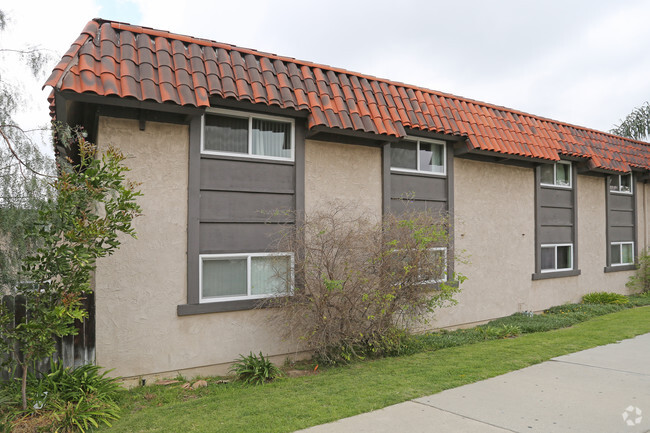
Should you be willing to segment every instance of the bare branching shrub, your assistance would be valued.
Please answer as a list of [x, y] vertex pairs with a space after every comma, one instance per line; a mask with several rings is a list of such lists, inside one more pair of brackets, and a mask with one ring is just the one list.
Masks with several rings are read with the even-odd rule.
[[298, 336], [323, 361], [334, 363], [398, 351], [400, 340], [413, 324], [425, 321], [436, 308], [455, 303], [453, 297], [458, 291], [459, 277], [447, 275], [449, 262], [453, 256], [449, 234], [450, 230], [447, 218], [433, 213], [421, 212], [387, 216], [382, 223], [374, 223], [366, 219], [353, 217], [345, 208], [335, 206], [328, 210], [305, 216], [301, 224], [284, 232], [277, 250], [293, 252], [295, 256], [294, 273], [287, 287], [292, 287], [292, 293], [271, 300], [278, 307], [287, 335]]

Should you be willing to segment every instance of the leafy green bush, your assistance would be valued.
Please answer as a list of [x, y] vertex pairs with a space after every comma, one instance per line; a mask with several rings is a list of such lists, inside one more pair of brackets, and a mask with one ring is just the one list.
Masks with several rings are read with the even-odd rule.
[[18, 422], [21, 428], [31, 422], [37, 423], [46, 421], [51, 427], [51, 431], [74, 432], [84, 432], [103, 424], [110, 426], [112, 420], [119, 419], [119, 407], [116, 400], [121, 389], [117, 378], [106, 377], [108, 372], [100, 373], [101, 367], [93, 365], [85, 365], [75, 369], [65, 368], [58, 362], [52, 362], [50, 374], [35, 374], [30, 372], [27, 376], [27, 399], [29, 403], [27, 410], [23, 411], [16, 406], [21, 399], [21, 390], [20, 381], [13, 381], [4, 386], [0, 395], [0, 401], [6, 400], [7, 404], [2, 412], [7, 424]]
[[644, 250], [637, 259], [637, 269], [634, 275], [630, 277], [628, 282], [626, 283], [626, 287], [636, 291], [640, 291], [642, 293], [650, 293], [650, 255], [649, 250]]
[[77, 402], [56, 400], [52, 402], [52, 417], [55, 422], [57, 430], [63, 432], [78, 431], [83, 433], [93, 428], [99, 427], [100, 423], [111, 426], [110, 420], [119, 419], [119, 407], [114, 403], [108, 404], [92, 395], [85, 397], [81, 397]]
[[583, 296], [582, 301], [583, 304], [608, 304], [623, 305], [629, 303], [628, 298], [624, 295], [616, 293], [610, 292], [593, 292]]
[[271, 381], [282, 374], [281, 370], [260, 352], [259, 355], [254, 355], [252, 352], [247, 356], [240, 355], [240, 357], [234, 365], [229, 369], [236, 375], [237, 379], [247, 384], [260, 385]]
[[628, 298], [630, 302], [629, 306], [639, 307], [642, 306], [646, 306], [650, 305], [650, 292], [646, 292], [636, 295], [630, 295]]

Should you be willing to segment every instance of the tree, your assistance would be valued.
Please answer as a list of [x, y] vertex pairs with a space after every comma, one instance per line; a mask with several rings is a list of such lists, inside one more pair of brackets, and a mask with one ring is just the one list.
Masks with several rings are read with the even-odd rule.
[[321, 362], [333, 363], [346, 362], [352, 359], [398, 351], [402, 336], [414, 325], [426, 321], [437, 308], [455, 303], [454, 295], [459, 292], [459, 286], [451, 281], [462, 282], [463, 276], [448, 276], [447, 260], [453, 256], [448, 220], [443, 216], [429, 212], [412, 212], [397, 216], [389, 214], [380, 223], [350, 216], [349, 208], [334, 206], [306, 215], [296, 227], [289, 226], [279, 242], [278, 250], [294, 252], [294, 273], [286, 273], [286, 267], [279, 266], [276, 277], [283, 281], [288, 293], [270, 300], [270, 304], [280, 308], [272, 320], [280, 320], [288, 338], [298, 338], [314, 351]]
[[[26, 381], [28, 367], [34, 362], [51, 356], [55, 350], [54, 336], [75, 335], [74, 321], [83, 319], [87, 314], [82, 305], [84, 295], [92, 291], [91, 278], [97, 259], [112, 254], [120, 245], [119, 233], [135, 236], [132, 220], [141, 212], [135, 200], [140, 194], [136, 189], [136, 185], [126, 181], [125, 172], [129, 170], [122, 164], [125, 156], [111, 147], [101, 157], [97, 157], [97, 148], [86, 139], [82, 130], [57, 125], [55, 139], [66, 147], [78, 151], [80, 163], [76, 164], [61, 163], [59, 177], [52, 183], [57, 196], [39, 210], [36, 224], [29, 232], [41, 242], [34, 254], [24, 258], [21, 273], [24, 283], [17, 289], [25, 298], [26, 318], [14, 328], [5, 327], [0, 333], [0, 342], [6, 345], [5, 350], [18, 347], [20, 351], [15, 357], [22, 370], [22, 405], [26, 409]], [[13, 315], [12, 311], [0, 305], [0, 322]]]
[[[4, 79], [4, 70], [0, 69], [0, 295], [14, 292], [16, 285], [19, 281], [18, 273], [22, 258], [36, 250], [38, 239], [26, 235], [26, 230], [34, 224], [40, 207], [54, 196], [51, 184], [55, 177], [54, 159], [44, 155], [30, 137], [30, 131], [23, 130], [14, 119], [15, 112], [24, 102], [18, 87]], [[2, 47], [0, 51], [0, 59], [5, 66], [8, 62], [4, 61], [17, 56], [25, 63], [36, 77], [40, 73], [48, 56], [37, 48], [14, 49]], [[6, 14], [0, 9], [0, 31], [4, 30], [8, 21]]]
[[[22, 407], [27, 409], [26, 382], [28, 368], [35, 362], [51, 356], [55, 350], [54, 336], [75, 335], [74, 321], [86, 317], [82, 302], [85, 294], [91, 291], [91, 276], [98, 258], [112, 254], [120, 246], [119, 233], [135, 236], [131, 221], [141, 211], [135, 200], [139, 194], [135, 185], [125, 180], [124, 156], [114, 149], [109, 149], [100, 156], [81, 130], [59, 125], [54, 129], [54, 141], [70, 150], [77, 162], [58, 160], [55, 170], [54, 161], [41, 153], [27, 131], [18, 125], [13, 117], [22, 102], [19, 90], [4, 80], [0, 70], [0, 296], [9, 293], [22, 295], [25, 300], [25, 315], [18, 324], [13, 310], [0, 301], [0, 353], [16, 353], [4, 361], [16, 363], [22, 368]], [[40, 49], [29, 47], [25, 49], [0, 48], [0, 55], [18, 55], [36, 76], [47, 58]], [[5, 13], [0, 9], [0, 31], [4, 30], [8, 20]]]
[[646, 102], [641, 106], [636, 108], [618, 125], [610, 131], [613, 134], [638, 140], [647, 140], [650, 135], [650, 104]]

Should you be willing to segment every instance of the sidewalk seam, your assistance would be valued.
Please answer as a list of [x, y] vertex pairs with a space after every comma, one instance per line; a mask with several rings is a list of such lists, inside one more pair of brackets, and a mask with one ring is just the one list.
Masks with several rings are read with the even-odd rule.
[[597, 366], [575, 362], [568, 361], [556, 359], [550, 359], [548, 362], [550, 361], [558, 363], [562, 363], [574, 365], [599, 369], [618, 372], [637, 375], [646, 377], [650, 377], [650, 374], [642, 373], [631, 371], [617, 369], [613, 368]]
[[411, 402], [422, 405], [455, 415], [463, 418], [467, 419], [483, 424], [487, 425], [506, 431], [514, 433], [519, 433], [518, 431], [514, 430], [487, 422], [458, 413], [429, 404], [419, 401], [411, 400]]

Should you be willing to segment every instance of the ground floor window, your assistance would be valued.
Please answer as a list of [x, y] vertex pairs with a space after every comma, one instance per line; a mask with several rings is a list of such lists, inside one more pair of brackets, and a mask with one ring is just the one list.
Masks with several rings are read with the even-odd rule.
[[447, 248], [443, 247], [436, 247], [428, 249], [428, 257], [430, 264], [432, 273], [429, 276], [423, 283], [429, 284], [445, 282], [447, 281]]
[[212, 302], [263, 298], [285, 293], [288, 291], [293, 269], [293, 255], [289, 253], [239, 253], [237, 254], [217, 254], [200, 256], [200, 302]]
[[547, 272], [571, 270], [573, 267], [573, 251], [572, 253], [573, 245], [571, 244], [546, 244], [541, 246], [541, 272]]
[[629, 265], [634, 263], [634, 242], [612, 242], [610, 247], [611, 266]]

